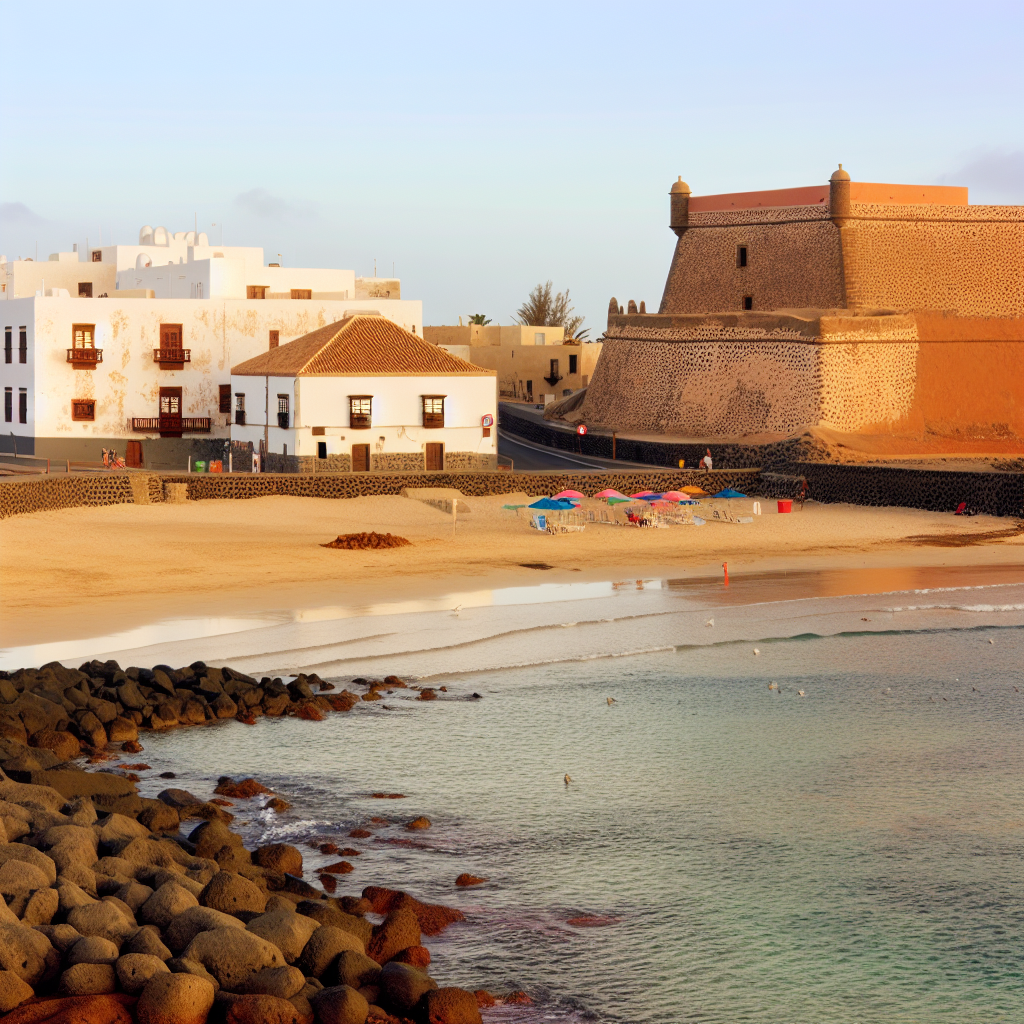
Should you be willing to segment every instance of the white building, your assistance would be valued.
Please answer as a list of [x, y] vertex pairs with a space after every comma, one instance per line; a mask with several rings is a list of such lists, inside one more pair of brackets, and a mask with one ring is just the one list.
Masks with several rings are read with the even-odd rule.
[[269, 469], [391, 472], [496, 469], [497, 460], [496, 432], [497, 372], [476, 366], [431, 345], [383, 317], [356, 315], [236, 365], [231, 375], [233, 413], [232, 440], [250, 443], [268, 453]]
[[[203, 247], [186, 237], [158, 246], [151, 239], [168, 237], [152, 231], [145, 245], [90, 250], [86, 260], [73, 253], [54, 254], [49, 261], [0, 261], [0, 324], [4, 345], [0, 382], [4, 392], [4, 418], [0, 431], [0, 449], [60, 459], [99, 461], [102, 447], [117, 449], [131, 464], [158, 469], [183, 469], [190, 455], [220, 457], [230, 435], [230, 368], [235, 364], [357, 313], [375, 313], [418, 335], [422, 335], [422, 302], [401, 299], [398, 280], [358, 279], [347, 270], [287, 271], [302, 278], [275, 278], [276, 267], [262, 267], [262, 249], [218, 249], [202, 260]], [[170, 275], [177, 267], [187, 269], [184, 295], [177, 279], [158, 294], [155, 279], [133, 289], [110, 287], [121, 262], [132, 275], [141, 255], [151, 261], [145, 273]], [[236, 270], [243, 267], [240, 294]], [[297, 279], [304, 287], [286, 287]], [[152, 254], [167, 257], [161, 265]], [[251, 287], [259, 297], [247, 298]]]

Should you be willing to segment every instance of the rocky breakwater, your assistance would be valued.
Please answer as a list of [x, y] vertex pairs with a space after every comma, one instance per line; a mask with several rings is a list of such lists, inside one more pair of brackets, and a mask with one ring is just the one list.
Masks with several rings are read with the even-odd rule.
[[[0, 1015], [4, 1024], [204, 1024], [365, 1024], [368, 1020], [411, 1021], [417, 1024], [478, 1024], [481, 1007], [495, 1002], [488, 993], [441, 986], [429, 976], [430, 955], [422, 940], [463, 916], [449, 908], [426, 904], [395, 890], [369, 886], [362, 894], [333, 898], [303, 879], [302, 852], [284, 843], [248, 850], [229, 826], [233, 816], [218, 802], [170, 788], [153, 800], [139, 797], [132, 775], [82, 768], [82, 756], [94, 763], [140, 749], [137, 730], [231, 717], [250, 719], [261, 713], [323, 718], [326, 710], [311, 685], [332, 686], [301, 677], [288, 685], [198, 663], [186, 669], [122, 670], [110, 662], [3, 673], [0, 685], [0, 941]], [[326, 699], [327, 708], [350, 708], [358, 698], [351, 694]]]

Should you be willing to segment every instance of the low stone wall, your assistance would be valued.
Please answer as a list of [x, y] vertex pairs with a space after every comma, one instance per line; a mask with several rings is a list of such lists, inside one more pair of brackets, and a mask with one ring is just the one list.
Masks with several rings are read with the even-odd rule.
[[[708, 448], [712, 451], [713, 465], [725, 468], [757, 468], [765, 464], [765, 445], [724, 444], [712, 442], [672, 443], [649, 441], [632, 438], [616, 438], [615, 457], [621, 461], [647, 463], [653, 466], [676, 467], [681, 459], [689, 466], [696, 467]], [[609, 434], [589, 433], [580, 437], [574, 430], [514, 415], [504, 406], [499, 406], [499, 427], [510, 433], [546, 447], [604, 459], [612, 459], [612, 439]]]
[[134, 502], [134, 491], [128, 474], [118, 473], [92, 476], [48, 477], [33, 480], [5, 481], [0, 485], [0, 519], [19, 514], [83, 506], [99, 506]]

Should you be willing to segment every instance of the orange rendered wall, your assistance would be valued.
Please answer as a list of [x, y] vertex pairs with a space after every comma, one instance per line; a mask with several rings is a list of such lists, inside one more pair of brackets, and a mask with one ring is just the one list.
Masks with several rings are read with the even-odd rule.
[[928, 431], [946, 436], [1000, 438], [1010, 436], [1024, 439], [1024, 319], [954, 318], [920, 312], [917, 316], [919, 339], [914, 412]]

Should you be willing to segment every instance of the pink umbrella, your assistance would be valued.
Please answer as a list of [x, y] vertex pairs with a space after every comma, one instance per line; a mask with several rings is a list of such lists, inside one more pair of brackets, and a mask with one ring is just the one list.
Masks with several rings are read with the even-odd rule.
[[608, 488], [594, 495], [594, 497], [599, 499], [618, 498], [625, 498], [626, 496], [614, 489]]
[[629, 496], [634, 499], [646, 500], [649, 498], [657, 496], [659, 497], [658, 492], [648, 491], [644, 491]]
[[673, 490], [664, 493], [663, 498], [668, 501], [685, 501], [690, 500], [690, 495], [685, 492]]
[[554, 498], [559, 499], [568, 498], [577, 499], [581, 499], [585, 497], [581, 492], [570, 489], [566, 489], [553, 496]]

